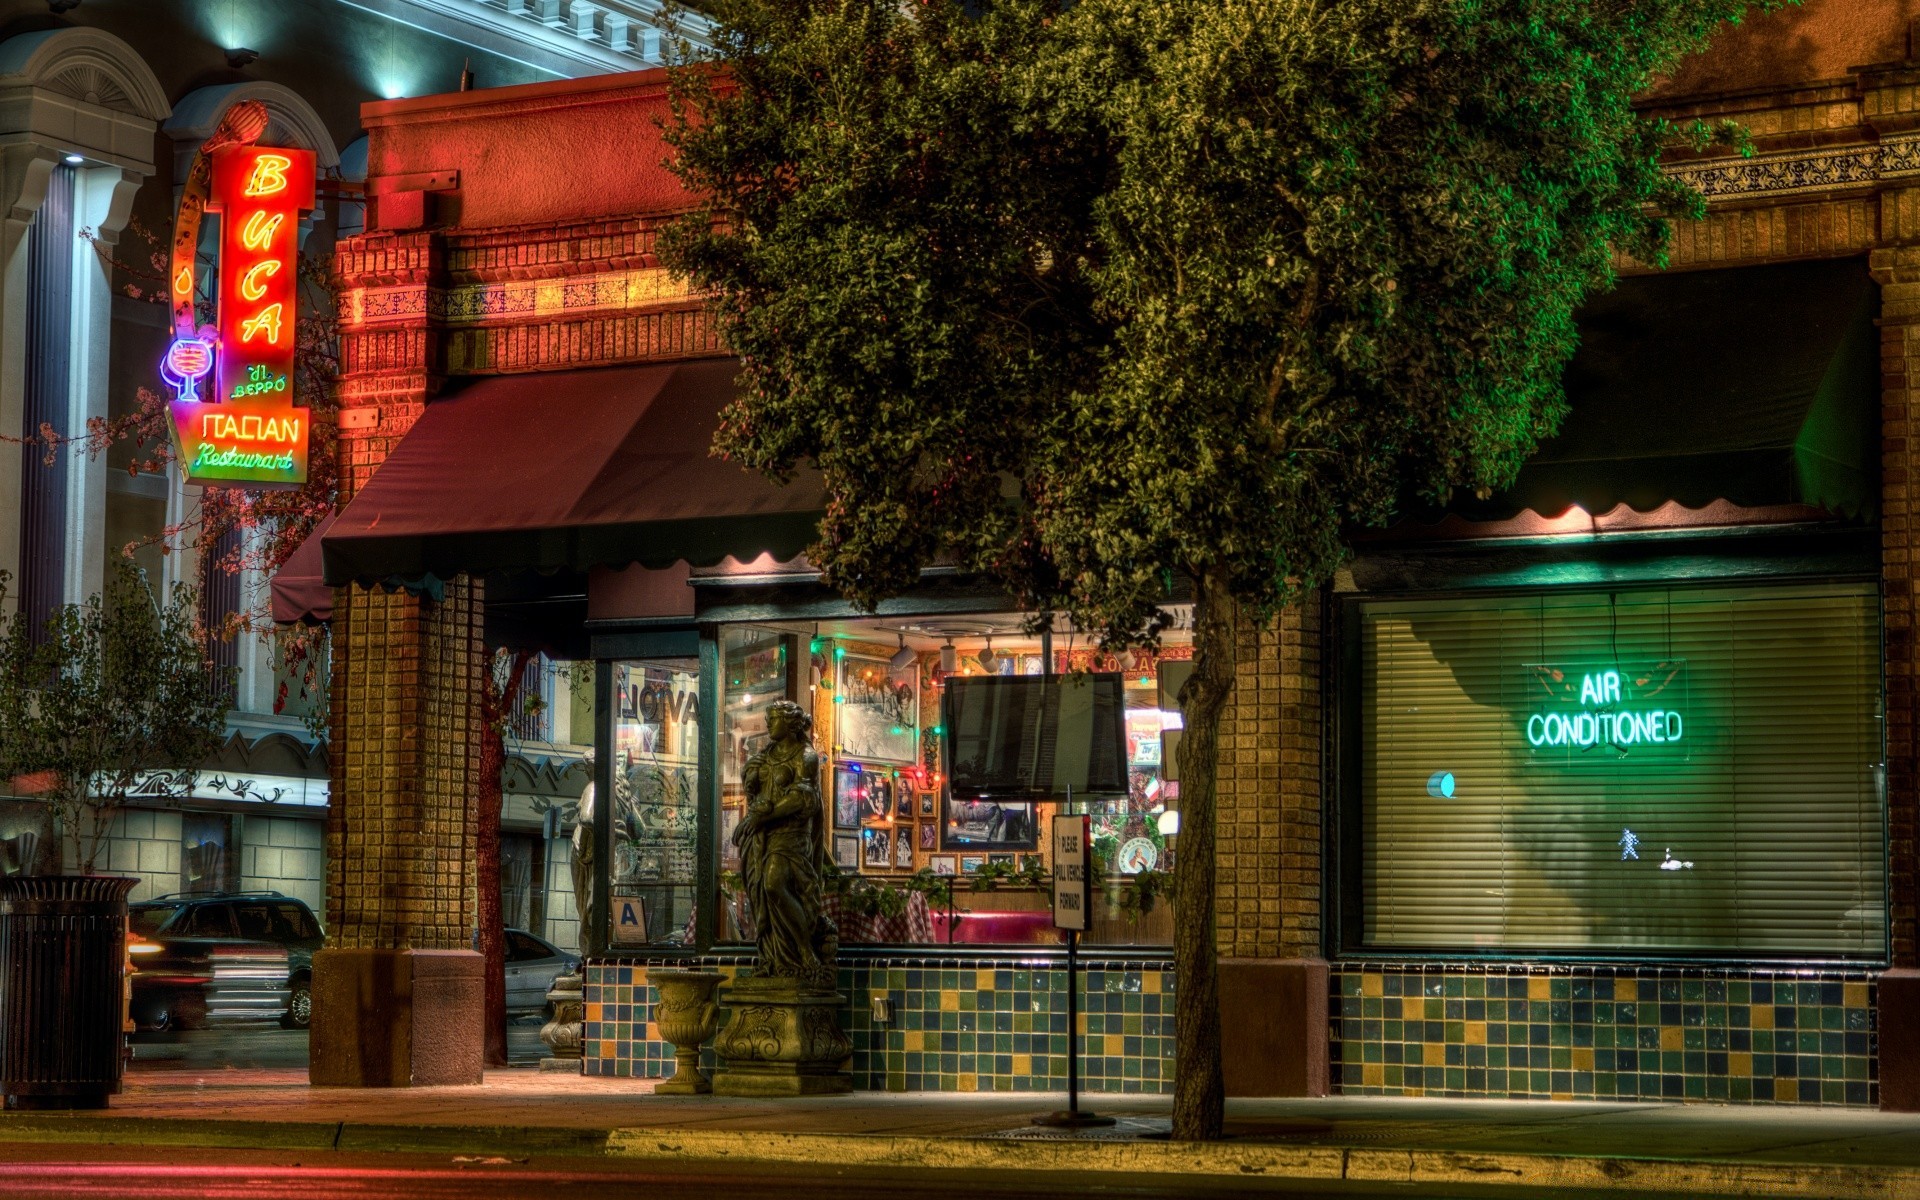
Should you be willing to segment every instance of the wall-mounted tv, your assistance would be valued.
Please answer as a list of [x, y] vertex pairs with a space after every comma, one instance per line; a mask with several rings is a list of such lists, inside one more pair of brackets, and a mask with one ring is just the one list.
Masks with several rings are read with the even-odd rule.
[[947, 679], [943, 701], [945, 772], [954, 799], [1063, 799], [1069, 796], [1124, 796], [1129, 791], [1124, 686], [1119, 673], [1081, 673], [1055, 676], [995, 676]]

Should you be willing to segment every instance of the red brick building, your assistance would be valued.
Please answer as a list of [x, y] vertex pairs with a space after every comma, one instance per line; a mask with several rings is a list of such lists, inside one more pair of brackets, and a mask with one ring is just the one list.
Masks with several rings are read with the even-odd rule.
[[[1371, 532], [1322, 598], [1243, 638], [1240, 682], [1222, 742], [1219, 930], [1231, 1089], [1245, 1095], [1325, 1092], [1920, 1106], [1914, 835], [1918, 774], [1907, 349], [1920, 294], [1920, 70], [1901, 3], [1813, 0], [1729, 33], [1648, 102], [1667, 115], [1742, 121], [1756, 153], [1673, 162], [1710, 200], [1707, 219], [1675, 230], [1672, 270], [1655, 277], [1628, 263], [1621, 289], [1592, 303], [1569, 385], [1574, 414], [1507, 495]], [[864, 889], [898, 896], [897, 920], [842, 912], [855, 1078], [874, 1088], [1057, 1089], [1065, 1072], [1064, 980], [1034, 889], [959, 886], [952, 909], [906, 886], [913, 875], [1045, 871], [1034, 829], [1052, 808], [954, 797], [942, 778], [942, 700], [955, 678], [1094, 666], [1124, 677], [1130, 783], [1093, 810], [1116, 873], [1087, 982], [1087, 1076], [1095, 1089], [1156, 1092], [1170, 1086], [1172, 990], [1164, 905], [1140, 912], [1141, 879], [1179, 863], [1173, 704], [1185, 648], [1106, 663], [1063, 627], [1042, 643], [992, 590], [947, 577], [865, 616], [818, 587], [800, 554], [820, 498], [805, 480], [779, 490], [703, 454], [732, 371], [699, 303], [652, 258], [652, 236], [688, 202], [659, 162], [663, 76], [647, 73], [368, 105], [370, 226], [342, 246], [344, 511], [323, 537], [335, 639], [328, 965], [316, 985], [316, 1082], [430, 1082], [477, 1076], [479, 967], [468, 947], [479, 675], [488, 646], [526, 644], [595, 664], [600, 832], [613, 891], [644, 914], [588, 966], [587, 1070], [659, 1075], [669, 1057], [649, 1019], [648, 966], [691, 958], [730, 969], [748, 961], [725, 836], [740, 802], [738, 768], [776, 698], [811, 704], [829, 773], [826, 851]]]

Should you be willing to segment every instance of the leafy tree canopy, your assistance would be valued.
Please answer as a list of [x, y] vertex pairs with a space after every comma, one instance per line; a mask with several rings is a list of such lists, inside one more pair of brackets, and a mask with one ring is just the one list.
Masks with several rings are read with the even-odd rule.
[[1560, 418], [1577, 305], [1609, 281], [1613, 251], [1662, 262], [1665, 212], [1698, 212], [1701, 200], [1660, 174], [1659, 156], [1679, 131], [1637, 113], [1630, 99], [1749, 0], [713, 0], [726, 64], [676, 71], [670, 140], [681, 176], [707, 202], [661, 241], [664, 259], [713, 294], [723, 333], [742, 359], [744, 392], [724, 416], [718, 449], [777, 478], [811, 462], [825, 477], [829, 507], [812, 557], [832, 586], [870, 608], [940, 558], [996, 575], [1038, 612], [1061, 611], [1114, 644], [1154, 639], [1182, 576], [1194, 585], [1194, 672], [1182, 688], [1181, 849], [1174, 917], [1177, 974], [1175, 1136], [1216, 1137], [1222, 1118], [1213, 896], [1217, 735], [1233, 680], [1236, 613], [1270, 614], [1337, 565], [1349, 527], [1386, 518], [1401, 498], [1501, 487]]
[[1224, 572], [1235, 595], [1265, 611], [1326, 576], [1342, 554], [1342, 529], [1384, 518], [1401, 497], [1501, 487], [1562, 414], [1561, 370], [1575, 348], [1574, 308], [1610, 280], [1610, 247], [1661, 262], [1664, 212], [1695, 210], [1700, 200], [1658, 171], [1659, 151], [1680, 132], [1637, 114], [1630, 99], [1748, 0], [924, 0], [717, 0], [725, 74], [683, 70], [677, 78], [676, 167], [709, 206], [665, 241], [667, 260], [719, 295], [725, 334], [744, 362], [746, 394], [729, 412], [718, 444], [728, 455], [778, 476], [809, 460], [823, 471], [832, 501], [815, 559], [837, 587], [868, 604], [912, 584], [922, 566], [943, 555], [1003, 576], [1027, 599], [1126, 641], [1154, 631], [1173, 575]]

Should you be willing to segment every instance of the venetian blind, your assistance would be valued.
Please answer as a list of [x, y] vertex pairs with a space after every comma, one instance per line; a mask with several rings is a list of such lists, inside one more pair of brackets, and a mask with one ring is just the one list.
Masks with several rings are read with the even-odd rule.
[[1881, 790], [1881, 685], [1876, 593], [1865, 584], [1690, 588], [1368, 603], [1360, 611], [1364, 941], [1371, 947], [1450, 949], [1658, 949], [1875, 958], [1884, 952], [1884, 829]]

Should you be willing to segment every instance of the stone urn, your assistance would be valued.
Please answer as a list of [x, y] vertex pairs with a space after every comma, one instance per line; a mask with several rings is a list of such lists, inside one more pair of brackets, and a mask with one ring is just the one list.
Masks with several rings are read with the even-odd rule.
[[584, 1008], [582, 967], [557, 976], [547, 995], [552, 1015], [540, 1032], [540, 1037], [549, 1049], [549, 1055], [540, 1062], [540, 1070], [580, 1073], [583, 1067], [583, 1038]]
[[716, 988], [725, 978], [721, 973], [690, 970], [655, 969], [648, 972], [648, 981], [656, 988], [655, 1022], [663, 1039], [676, 1047], [676, 1069], [674, 1075], [655, 1086], [656, 1094], [686, 1095], [711, 1093], [712, 1085], [699, 1068], [701, 1046], [717, 1032], [718, 1007], [715, 997]]

